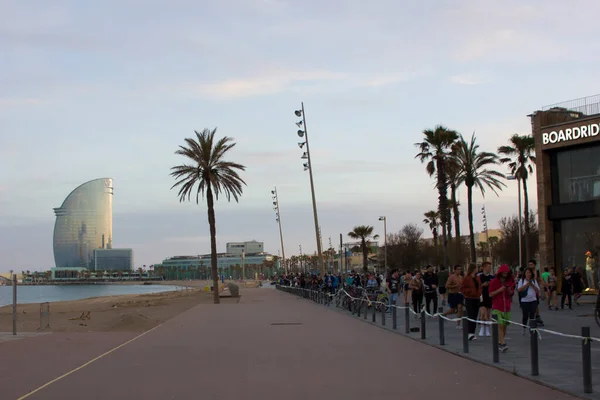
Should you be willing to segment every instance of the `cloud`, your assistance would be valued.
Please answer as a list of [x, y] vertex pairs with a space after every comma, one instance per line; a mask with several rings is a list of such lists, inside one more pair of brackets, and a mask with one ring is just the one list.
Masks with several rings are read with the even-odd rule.
[[0, 98], [0, 107], [7, 107], [30, 106], [35, 106], [43, 104], [45, 101], [41, 99], [35, 98]]
[[451, 82], [456, 84], [467, 85], [476, 85], [481, 84], [486, 82], [486, 81], [476, 76], [469, 74], [464, 74], [460, 75], [455, 75], [451, 77]]

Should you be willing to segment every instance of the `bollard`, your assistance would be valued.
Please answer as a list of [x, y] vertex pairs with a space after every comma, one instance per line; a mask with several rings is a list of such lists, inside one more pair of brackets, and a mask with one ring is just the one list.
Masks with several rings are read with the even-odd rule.
[[357, 310], [357, 316], [359, 317], [361, 316], [362, 300], [361, 300], [358, 305]]
[[445, 339], [444, 324], [444, 320], [441, 316], [443, 313], [443, 307], [439, 307], [438, 310], [439, 315], [440, 313], [439, 320], [439, 344], [443, 346], [444, 344], [445, 346]]
[[420, 327], [421, 333], [421, 339], [426, 339], [426, 316], [424, 308], [421, 312], [420, 319], [421, 319], [420, 324], [421, 322], [421, 329]]
[[372, 322], [374, 323], [376, 322], [376, 318], [377, 310], [375, 305], [373, 305]]
[[463, 351], [465, 354], [469, 353], [469, 349], [468, 330], [468, 325], [467, 321], [463, 319], [461, 322], [462, 323], [462, 327]]
[[349, 304], [350, 308], [350, 310], [353, 316], [355, 313], [355, 300], [351, 299]]
[[587, 339], [582, 339], [582, 353], [583, 375], [583, 379], [584, 393], [593, 393], [592, 380], [591, 351], [591, 340], [589, 340], [590, 335], [590, 327], [582, 327], [582, 332], [581, 336]]
[[499, 360], [499, 349], [498, 345], [499, 335], [499, 331], [498, 333], [499, 328], [497, 323], [493, 323], [495, 324], [492, 324], [492, 336], [493, 358], [493, 362], [498, 364]]
[[17, 335], [17, 275], [13, 273], [12, 280], [12, 298], [13, 302], [12, 307], [12, 333], [13, 335]]
[[385, 326], [386, 324], [385, 316], [386, 312], [386, 308], [384, 306], [382, 309], [382, 326]]
[[539, 357], [538, 350], [537, 325], [537, 321], [534, 319], [530, 319], [529, 322], [530, 329], [531, 357], [531, 376], [539, 376]]
[[408, 307], [409, 307], [408, 303], [404, 303], [405, 310], [404, 308], [405, 314], [405, 333], [408, 334], [410, 333], [410, 312]]
[[365, 304], [364, 319], [366, 320], [368, 316], [368, 313], [369, 307], [368, 303]]
[[395, 306], [395, 304], [392, 308], [392, 327], [395, 331], [397, 328], [397, 310]]

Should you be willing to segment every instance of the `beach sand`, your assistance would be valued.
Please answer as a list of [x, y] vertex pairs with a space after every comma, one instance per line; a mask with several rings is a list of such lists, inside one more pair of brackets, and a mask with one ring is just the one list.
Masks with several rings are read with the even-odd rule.
[[[186, 290], [148, 294], [120, 295], [50, 303], [50, 327], [42, 330], [50, 332], [144, 332], [181, 313], [197, 305], [203, 304], [212, 305], [213, 297], [211, 292], [205, 292], [206, 281], [175, 281], [162, 283], [190, 287]], [[17, 320], [17, 332], [35, 332], [40, 331], [40, 307], [39, 303], [18, 305]], [[12, 305], [0, 307], [0, 332], [12, 332]], [[239, 302], [239, 298], [221, 297], [221, 303], [231, 304]], [[246, 290], [253, 290], [240, 285], [240, 296]], [[230, 295], [227, 291], [223, 291], [222, 296]], [[84, 319], [79, 318], [83, 313]]]

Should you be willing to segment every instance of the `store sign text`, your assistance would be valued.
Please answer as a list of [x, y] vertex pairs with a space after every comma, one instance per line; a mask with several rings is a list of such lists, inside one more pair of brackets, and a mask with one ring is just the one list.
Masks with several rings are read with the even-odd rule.
[[591, 137], [597, 136], [600, 132], [600, 124], [590, 124], [588, 125], [583, 125], [579, 127], [568, 128], [563, 130], [563, 129], [546, 133], [542, 133], [542, 143], [545, 145], [558, 143], [572, 140], [576, 140]]

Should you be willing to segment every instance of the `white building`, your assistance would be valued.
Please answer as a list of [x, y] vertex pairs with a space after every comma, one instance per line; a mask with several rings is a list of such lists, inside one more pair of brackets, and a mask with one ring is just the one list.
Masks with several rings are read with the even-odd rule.
[[226, 244], [226, 253], [234, 255], [241, 255], [243, 251], [245, 254], [249, 254], [264, 253], [264, 242], [259, 242], [252, 240], [253, 241], [239, 242], [231, 242]]
[[94, 249], [94, 271], [131, 271], [134, 269], [133, 250], [121, 248], [122, 249]]

